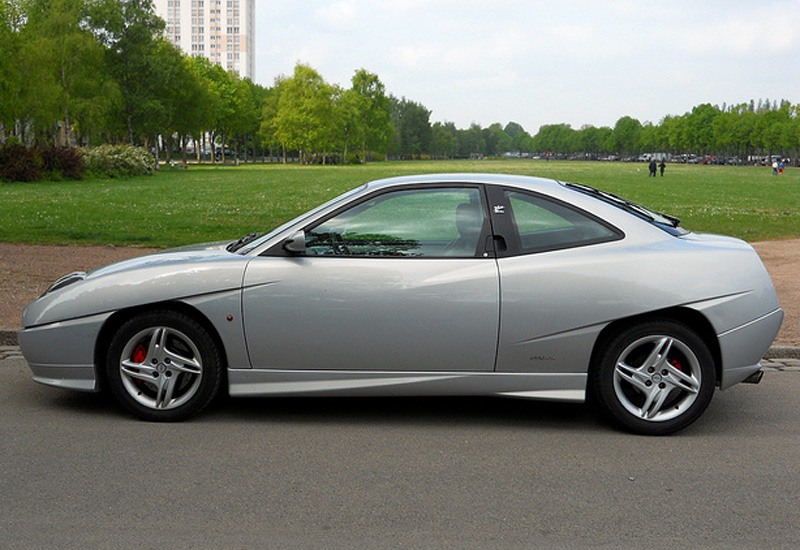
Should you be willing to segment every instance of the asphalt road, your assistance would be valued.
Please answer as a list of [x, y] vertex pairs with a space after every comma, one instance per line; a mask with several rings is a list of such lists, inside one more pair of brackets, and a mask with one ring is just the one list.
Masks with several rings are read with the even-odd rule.
[[798, 548], [800, 542], [800, 372], [768, 372], [759, 386], [741, 385], [716, 395], [704, 418], [677, 436], [657, 438], [628, 435], [597, 421], [586, 406], [484, 398], [412, 399], [286, 399], [224, 400], [192, 422], [164, 425], [141, 422], [122, 413], [102, 396], [44, 387], [31, 382], [25, 360], [13, 356], [0, 362], [0, 544], [4, 549], [59, 548], [626, 548]]

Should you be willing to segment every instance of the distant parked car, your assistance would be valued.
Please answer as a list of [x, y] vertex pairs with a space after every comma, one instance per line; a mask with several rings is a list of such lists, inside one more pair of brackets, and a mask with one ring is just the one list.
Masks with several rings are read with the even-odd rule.
[[783, 317], [770, 278], [751, 246], [734, 238], [690, 233], [676, 219], [599, 190], [581, 185], [524, 177], [488, 175], [433, 175], [390, 179], [363, 185], [265, 234], [252, 234], [235, 241], [195, 246], [162, 252], [63, 277], [25, 309], [19, 343], [37, 382], [85, 391], [109, 390], [124, 408], [143, 419], [165, 421], [186, 419], [204, 409], [224, 387], [232, 396], [315, 395], [485, 395], [581, 402], [590, 394], [605, 413], [627, 429], [644, 434], [668, 434], [694, 423], [708, 405], [716, 389], [760, 378], [760, 360], [779, 330]]

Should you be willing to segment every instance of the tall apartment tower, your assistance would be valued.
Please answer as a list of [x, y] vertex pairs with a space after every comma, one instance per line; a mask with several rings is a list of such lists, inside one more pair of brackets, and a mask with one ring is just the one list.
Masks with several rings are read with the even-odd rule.
[[235, 70], [240, 76], [252, 79], [254, 75], [254, 18], [255, 0], [154, 0], [155, 12], [166, 21], [166, 36], [174, 45], [192, 56], [202, 56], [227, 70]]

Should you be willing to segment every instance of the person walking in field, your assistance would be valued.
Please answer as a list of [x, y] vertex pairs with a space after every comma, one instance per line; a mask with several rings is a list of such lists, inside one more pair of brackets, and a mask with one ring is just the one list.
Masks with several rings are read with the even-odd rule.
[[655, 159], [652, 159], [649, 165], [649, 176], [656, 177], [657, 165]]
[[665, 168], [666, 167], [664, 159], [662, 159], [659, 165], [658, 165], [660, 170], [660, 174], [663, 178], [664, 174]]
[[777, 160], [773, 160], [772, 166], [773, 170], [773, 175], [776, 176], [778, 175], [778, 164]]

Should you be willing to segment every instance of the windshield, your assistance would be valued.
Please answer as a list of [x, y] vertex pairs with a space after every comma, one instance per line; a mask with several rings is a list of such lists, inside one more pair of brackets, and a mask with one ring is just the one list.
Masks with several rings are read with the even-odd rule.
[[673, 235], [678, 236], [687, 234], [689, 231], [680, 226], [680, 220], [676, 217], [653, 210], [642, 205], [618, 196], [611, 193], [600, 190], [587, 185], [574, 183], [564, 183], [565, 186], [583, 193], [593, 196], [646, 220]]
[[367, 186], [363, 185], [334, 198], [327, 202], [283, 224], [276, 228], [263, 233], [252, 233], [230, 243], [227, 247], [228, 251], [244, 255], [255, 249], [293, 225], [301, 223], [302, 221], [315, 215], [316, 213], [347, 199]]

